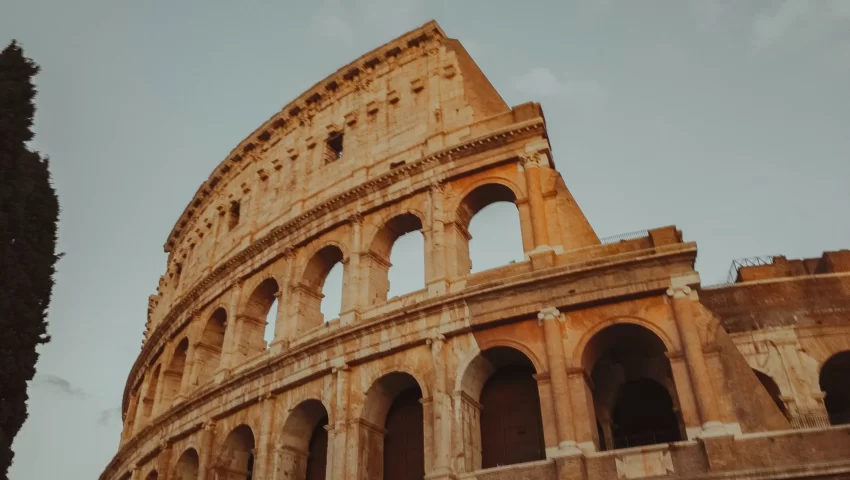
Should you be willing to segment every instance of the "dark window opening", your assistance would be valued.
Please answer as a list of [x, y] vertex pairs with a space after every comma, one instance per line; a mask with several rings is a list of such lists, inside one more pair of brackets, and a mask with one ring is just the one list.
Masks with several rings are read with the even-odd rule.
[[326, 142], [325, 157], [325, 163], [331, 163], [343, 157], [343, 133], [335, 133], [330, 135]]
[[482, 445], [482, 468], [490, 468], [545, 459], [545, 450], [539, 396], [533, 367], [525, 365], [509, 365], [499, 369], [486, 383], [481, 393], [480, 402], [482, 406], [480, 421]]
[[240, 216], [240, 201], [231, 201], [228, 216], [228, 226], [229, 230], [234, 229], [238, 225]]
[[326, 477], [328, 438], [328, 432], [326, 428], [328, 424], [328, 417], [326, 416], [319, 421], [312, 434], [309, 444], [306, 471], [306, 480], [324, 480]]
[[850, 351], [844, 351], [833, 356], [823, 365], [820, 375], [820, 386], [825, 395], [824, 404], [828, 414], [831, 425], [850, 424], [850, 384], [847, 380], [847, 376], [850, 371]]
[[613, 441], [615, 449], [673, 442], [681, 440], [678, 420], [674, 411], [671, 396], [663, 386], [653, 380], [642, 379], [627, 382], [622, 386], [615, 405], [612, 418]]
[[424, 462], [424, 446], [423, 413], [422, 405], [419, 399], [423, 396], [420, 387], [414, 386], [400, 393], [393, 402], [387, 415], [385, 423], [386, 433], [384, 439], [384, 466], [383, 470], [385, 479], [411, 480], [423, 478], [425, 473]]

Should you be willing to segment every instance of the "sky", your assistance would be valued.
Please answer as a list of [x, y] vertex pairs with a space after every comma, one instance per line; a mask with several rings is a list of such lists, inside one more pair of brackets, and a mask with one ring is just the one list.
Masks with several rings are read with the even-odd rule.
[[[29, 419], [15, 440], [11, 479], [96, 479], [119, 446], [121, 397], [126, 377], [140, 348], [148, 301], [167, 265], [162, 247], [177, 218], [203, 180], [245, 136], [307, 88], [358, 56], [433, 18], [449, 36], [461, 41], [510, 106], [532, 101], [543, 103], [556, 166], [600, 237], [674, 224], [700, 246], [697, 267], [705, 284], [723, 282], [732, 259], [775, 253], [799, 259], [850, 246], [850, 0], [701, 1], [691, 0], [456, 1], [446, 0], [184, 1], [0, 0], [0, 44], [15, 38], [40, 66], [34, 147], [49, 156], [62, 209], [58, 249], [66, 254], [60, 261], [49, 315], [51, 342], [41, 348], [37, 374], [30, 386]], [[472, 250], [476, 270], [501, 260], [486, 239], [501, 237], [515, 212], [494, 207], [476, 218]], [[406, 239], [393, 253], [393, 262], [418, 248]]]

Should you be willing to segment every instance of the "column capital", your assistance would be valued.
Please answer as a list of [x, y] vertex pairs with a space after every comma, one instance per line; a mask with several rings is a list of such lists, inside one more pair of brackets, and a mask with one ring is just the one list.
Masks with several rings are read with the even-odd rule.
[[538, 313], [538, 324], [542, 325], [545, 320], [554, 320], [552, 319], [562, 320], [561, 313], [557, 308], [551, 307], [541, 309]]
[[690, 294], [692, 290], [689, 286], [685, 285], [678, 285], [669, 287], [666, 291], [666, 295], [672, 298], [687, 298]]
[[533, 152], [529, 153], [520, 154], [519, 158], [521, 165], [525, 168], [536, 168], [544, 165], [542, 158], [541, 160], [542, 155], [538, 152]]
[[437, 345], [435, 344], [442, 344], [446, 340], [445, 336], [439, 333], [435, 333], [426, 338], [426, 345], [435, 346]]
[[210, 431], [214, 430], [216, 426], [216, 422], [211, 420], [204, 422], [202, 426], [202, 429], [206, 431]]
[[345, 363], [341, 363], [340, 365], [332, 367], [332, 371], [331, 369], [332, 374], [336, 375], [337, 374], [341, 371], [347, 371], [349, 370], [349, 366]]

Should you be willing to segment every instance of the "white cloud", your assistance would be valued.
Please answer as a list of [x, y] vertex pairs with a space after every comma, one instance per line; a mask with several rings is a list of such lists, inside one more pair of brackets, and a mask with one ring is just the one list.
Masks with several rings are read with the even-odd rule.
[[323, 39], [346, 46], [351, 46], [353, 42], [361, 37], [377, 37], [382, 42], [424, 24], [428, 19], [423, 16], [425, 4], [423, 0], [357, 0], [353, 1], [325, 0], [320, 3], [317, 11], [311, 19], [314, 34]]
[[514, 85], [516, 89], [528, 95], [545, 96], [553, 96], [558, 95], [564, 91], [564, 85], [548, 68], [538, 67], [514, 79]]
[[734, 4], [713, 0], [690, 0], [688, 3], [691, 14], [696, 22], [698, 29], [704, 31], [711, 30], [720, 25], [725, 15]]
[[343, 20], [340, 17], [329, 11], [325, 10], [314, 15], [311, 20], [311, 29], [314, 34], [324, 39], [334, 42], [342, 42], [349, 45], [353, 40], [353, 33], [351, 27]]
[[753, 47], [757, 50], [762, 50], [780, 43], [792, 40], [799, 42], [814, 41], [828, 39], [834, 33], [848, 31], [848, 21], [850, 21], [850, 0], [831, 0], [819, 1], [797, 0], [785, 0], [774, 12], [760, 12], [753, 21]]
[[789, 32], [792, 28], [806, 17], [809, 11], [810, 5], [809, 0], [785, 0], [778, 10], [772, 14], [760, 13], [756, 18], [753, 25], [754, 45], [757, 48], [764, 48], [776, 42]]
[[568, 78], [561, 80], [547, 68], [537, 66], [525, 74], [514, 78], [514, 86], [517, 90], [530, 97], [557, 97], [562, 98], [571, 103], [588, 105], [597, 103], [605, 99], [605, 91], [599, 83], [591, 80], [572, 79]]

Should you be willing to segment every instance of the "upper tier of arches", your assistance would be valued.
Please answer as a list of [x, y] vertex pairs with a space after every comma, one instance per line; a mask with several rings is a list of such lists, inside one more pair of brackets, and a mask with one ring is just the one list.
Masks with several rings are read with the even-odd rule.
[[474, 124], [512, 112], [457, 40], [447, 39], [437, 24], [431, 21], [343, 67], [290, 103], [242, 142], [203, 183], [178, 220], [164, 247], [169, 256], [166, 273], [161, 278], [157, 294], [151, 298], [150, 314], [197, 282], [208, 266], [218, 264], [244, 245], [245, 238], [251, 238], [334, 197], [337, 192], [351, 189], [477, 134]]

